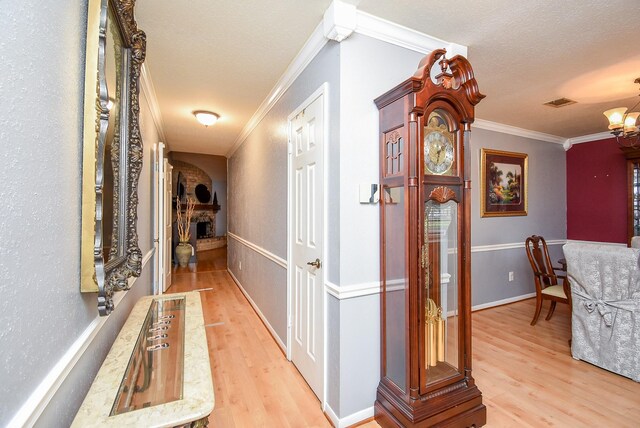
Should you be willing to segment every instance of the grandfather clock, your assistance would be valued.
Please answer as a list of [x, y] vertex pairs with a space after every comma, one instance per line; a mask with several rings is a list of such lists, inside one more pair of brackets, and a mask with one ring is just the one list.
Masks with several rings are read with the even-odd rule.
[[474, 120], [474, 107], [484, 96], [479, 91], [470, 63], [462, 56], [445, 59], [445, 50], [436, 50], [422, 60], [415, 75], [375, 100], [380, 113], [381, 187], [381, 275], [383, 287], [381, 302], [381, 374], [375, 406], [376, 421], [385, 427], [479, 427], [486, 423], [486, 409], [471, 373], [470, 217], [471, 195], [469, 138], [470, 125]]

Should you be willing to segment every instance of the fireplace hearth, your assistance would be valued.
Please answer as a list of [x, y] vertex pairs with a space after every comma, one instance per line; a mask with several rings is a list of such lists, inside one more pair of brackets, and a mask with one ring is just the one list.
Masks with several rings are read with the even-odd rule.
[[213, 226], [211, 221], [197, 221], [196, 234], [197, 239], [203, 239], [210, 238], [215, 236], [215, 231], [213, 230]]

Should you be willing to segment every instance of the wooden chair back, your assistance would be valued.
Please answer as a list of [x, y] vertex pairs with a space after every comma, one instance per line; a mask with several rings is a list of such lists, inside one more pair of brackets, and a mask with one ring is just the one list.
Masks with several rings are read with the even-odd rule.
[[534, 235], [527, 238], [525, 243], [526, 247], [527, 255], [533, 271], [536, 278], [540, 280], [542, 288], [552, 285], [557, 285], [558, 283], [556, 275], [552, 266], [546, 242], [543, 237]]

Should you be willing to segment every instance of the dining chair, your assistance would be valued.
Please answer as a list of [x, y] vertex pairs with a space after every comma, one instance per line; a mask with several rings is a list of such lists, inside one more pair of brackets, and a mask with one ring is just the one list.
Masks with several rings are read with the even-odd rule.
[[527, 255], [533, 271], [536, 290], [536, 307], [534, 316], [531, 325], [535, 325], [541, 312], [543, 300], [551, 300], [550, 308], [545, 320], [549, 320], [554, 312], [557, 302], [566, 303], [571, 307], [571, 297], [569, 284], [567, 280], [566, 274], [556, 274], [555, 271], [563, 272], [562, 268], [552, 266], [546, 242], [542, 236], [532, 235], [526, 239], [525, 248], [526, 246]]

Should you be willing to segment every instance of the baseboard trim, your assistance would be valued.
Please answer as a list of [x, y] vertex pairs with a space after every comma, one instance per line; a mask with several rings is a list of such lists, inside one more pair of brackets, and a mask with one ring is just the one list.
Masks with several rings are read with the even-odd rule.
[[[7, 425], [8, 428], [15, 428], [35, 425], [38, 419], [67, 377], [109, 318], [98, 315], [85, 329], [53, 367], [31, 394]], [[127, 291], [114, 293], [114, 312], [127, 293]], [[155, 252], [155, 248], [151, 248], [143, 257], [141, 270], [143, 270], [149, 260]], [[135, 283], [137, 278], [129, 278], [129, 285], [130, 289]]]
[[335, 428], [339, 427], [339, 419], [331, 407], [327, 404], [325, 407], [324, 413], [327, 418], [333, 426]]
[[245, 289], [244, 288], [241, 283], [231, 270], [227, 269], [227, 271], [252, 307], [278, 345], [285, 354], [286, 356], [286, 347], [284, 343], [277, 334], [267, 319]]
[[325, 410], [325, 414], [328, 418], [335, 428], [346, 428], [358, 424], [363, 421], [370, 418], [374, 417], [374, 408], [373, 406], [354, 413], [343, 418], [338, 418], [338, 417], [333, 410], [328, 404]]
[[238, 236], [231, 232], [227, 232], [227, 236], [241, 243], [247, 247], [262, 255], [280, 266], [287, 269], [287, 261], [263, 248], [253, 243]]
[[535, 297], [537, 293], [529, 293], [496, 301], [490, 302], [483, 304], [472, 306], [471, 311], [476, 311], [490, 308], [504, 305]]

